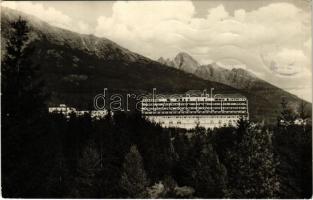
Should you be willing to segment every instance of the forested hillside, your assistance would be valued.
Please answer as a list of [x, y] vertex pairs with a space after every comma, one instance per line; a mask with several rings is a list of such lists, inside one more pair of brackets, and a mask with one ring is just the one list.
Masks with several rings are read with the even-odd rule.
[[[20, 16], [27, 21], [30, 28], [30, 45], [34, 47], [34, 51], [31, 57], [34, 64], [39, 64], [46, 86], [46, 92], [50, 94], [48, 101], [49, 105], [57, 105], [62, 103], [79, 108], [89, 109], [92, 105], [94, 96], [99, 93], [102, 93], [104, 88], [108, 88], [113, 93], [133, 93], [140, 94], [152, 92], [152, 88], [157, 88], [157, 92], [178, 93], [182, 93], [192, 89], [196, 89], [201, 90], [213, 88], [215, 93], [240, 93], [248, 97], [249, 103], [249, 111], [251, 120], [256, 121], [265, 121], [271, 124], [275, 123], [280, 110], [277, 105], [281, 100], [281, 96], [276, 96], [275, 100], [267, 98], [263, 93], [259, 94], [254, 90], [239, 89], [220, 83], [208, 80], [204, 80], [192, 74], [187, 73], [177, 69], [171, 68], [132, 52], [105, 38], [98, 38], [94, 36], [80, 34], [54, 27], [34, 17], [12, 10], [5, 8], [1, 14], [2, 40], [2, 47], [5, 55], [5, 49], [6, 39], [10, 30], [9, 25], [11, 21], [16, 20]], [[301, 100], [296, 98], [287, 96], [294, 108], [300, 105]]]

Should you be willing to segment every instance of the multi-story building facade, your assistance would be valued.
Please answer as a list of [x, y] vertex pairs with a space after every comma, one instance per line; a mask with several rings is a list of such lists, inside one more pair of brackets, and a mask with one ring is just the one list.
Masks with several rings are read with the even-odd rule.
[[142, 115], [151, 121], [158, 123], [164, 127], [176, 127], [189, 129], [193, 128], [197, 125], [207, 128], [210, 128], [226, 126], [236, 126], [239, 118], [249, 119], [248, 106], [248, 102], [247, 98], [239, 94], [219, 94], [211, 95], [204, 92], [196, 91], [190, 91], [185, 94], [161, 95], [148, 95], [143, 98], [141, 102], [141, 109]]

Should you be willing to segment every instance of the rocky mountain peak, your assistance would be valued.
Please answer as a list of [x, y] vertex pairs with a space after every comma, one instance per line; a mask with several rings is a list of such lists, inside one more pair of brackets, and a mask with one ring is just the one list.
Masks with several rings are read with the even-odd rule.
[[230, 71], [233, 72], [235, 74], [242, 76], [253, 78], [256, 78], [256, 76], [252, 73], [244, 69], [240, 68], [234, 68]]
[[159, 62], [166, 65], [176, 68], [189, 73], [194, 73], [200, 65], [194, 58], [187, 53], [185, 52], [180, 52], [175, 56], [173, 60], [169, 59], [170, 58], [165, 59], [162, 57], [157, 60]]

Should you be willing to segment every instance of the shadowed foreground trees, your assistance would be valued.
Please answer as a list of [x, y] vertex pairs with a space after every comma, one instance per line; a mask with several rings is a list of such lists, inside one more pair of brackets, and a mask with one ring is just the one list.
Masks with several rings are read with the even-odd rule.
[[[1, 125], [2, 153], [1, 157], [2, 161], [2, 189], [4, 197], [16, 197], [40, 194], [44, 190], [42, 181], [39, 177], [47, 175], [48, 171], [44, 170], [49, 162], [37, 162], [38, 159], [44, 159], [44, 157], [49, 156], [50, 152], [44, 150], [46, 142], [48, 130], [45, 123], [42, 123], [46, 116], [46, 111], [45, 100], [47, 96], [44, 92], [43, 83], [39, 71], [39, 66], [33, 65], [29, 58], [35, 48], [28, 44], [29, 40], [28, 36], [29, 32], [29, 28], [24, 20], [20, 19], [10, 24], [10, 32], [9, 37], [6, 43], [6, 50], [3, 58], [1, 61], [1, 99]], [[32, 143], [39, 138], [46, 138], [40, 143]]]
[[[196, 197], [200, 198], [243, 197], [255, 198], [278, 197], [305, 197], [311, 193], [310, 182], [311, 159], [309, 126], [304, 130], [308, 131], [303, 134], [303, 128], [297, 125], [290, 125], [288, 129], [280, 128], [251, 127], [244, 131], [241, 139], [235, 137], [240, 129], [232, 128], [224, 128], [212, 130], [192, 130], [186, 135], [186, 131], [178, 129], [161, 129], [158, 125], [148, 122], [136, 114], [117, 113], [112, 117], [96, 121], [92, 120], [89, 115], [68, 119], [56, 114], [49, 115], [43, 123], [49, 131], [41, 137], [33, 137], [29, 144], [39, 151], [42, 156], [37, 157], [37, 153], [33, 151], [23, 155], [25, 164], [21, 165], [7, 159], [5, 165], [15, 166], [15, 170], [25, 175], [14, 176], [10, 173], [2, 174], [9, 181], [21, 180], [14, 183], [14, 187], [4, 181], [3, 193], [7, 196], [26, 197], [119, 198], [124, 197], [187, 198]], [[25, 187], [26, 183], [35, 184], [30, 187]], [[281, 163], [275, 162], [278, 157]], [[289, 192], [276, 191], [278, 189]], [[39, 170], [36, 174], [34, 169]], [[83, 129], [89, 127], [88, 131]], [[22, 178], [26, 176], [27, 180]], [[13, 193], [4, 193], [9, 191]]]
[[136, 146], [134, 145], [130, 147], [130, 152], [125, 156], [125, 160], [123, 166], [120, 183], [122, 191], [124, 191], [125, 194], [127, 198], [141, 198], [145, 197], [145, 193], [147, 185], [148, 187], [148, 182], [145, 170], [144, 169], [142, 158]]
[[[240, 120], [238, 128], [230, 127], [224, 127], [212, 130], [206, 130], [200, 127], [187, 132], [180, 129], [162, 129], [159, 125], [146, 121], [137, 113], [117, 113], [100, 120], [94, 120], [88, 115], [78, 117], [73, 116], [69, 119], [57, 114], [51, 114], [41, 120], [41, 129], [35, 129], [29, 133], [28, 144], [23, 146], [25, 153], [14, 151], [15, 145], [6, 140], [5, 151], [11, 153], [17, 160], [6, 159], [2, 162], [5, 167], [11, 166], [10, 170], [3, 167], [3, 194], [7, 197], [100, 198], [143, 197], [152, 198], [216, 198], [229, 197], [236, 198], [309, 197], [311, 193], [311, 127], [308, 123], [305, 127], [293, 124], [287, 126], [269, 127], [250, 125], [247, 121]], [[22, 130], [14, 129], [16, 135], [23, 134], [27, 129]]]
[[244, 121], [240, 120], [238, 126], [238, 133], [243, 131], [244, 133], [240, 139], [235, 144], [228, 153], [228, 159], [231, 166], [228, 171], [229, 173], [229, 185], [228, 196], [234, 198], [273, 198], [278, 197], [278, 193], [280, 184], [276, 169], [278, 164], [279, 159], [274, 157], [274, 152], [272, 142], [272, 136], [268, 130], [262, 130], [262, 127], [252, 127]]

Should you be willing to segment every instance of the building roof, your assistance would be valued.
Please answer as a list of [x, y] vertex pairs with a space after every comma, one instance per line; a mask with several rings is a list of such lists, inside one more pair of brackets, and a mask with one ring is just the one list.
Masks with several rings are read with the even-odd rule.
[[[190, 90], [185, 93], [181, 94], [176, 93], [170, 94], [155, 94], [155, 98], [172, 98], [189, 97], [199, 97], [203, 96], [204, 92], [199, 90]], [[217, 94], [213, 93], [213, 97], [218, 98], [247, 98], [241, 94], [237, 93], [225, 94]], [[151, 98], [154, 96], [150, 93], [144, 96], [146, 98]], [[208, 97], [210, 96], [210, 92], [206, 91], [206, 93], [208, 96]]]
[[227, 98], [247, 98], [241, 94], [237, 93], [233, 93], [231, 94], [214, 94], [212, 95], [216, 97]]

